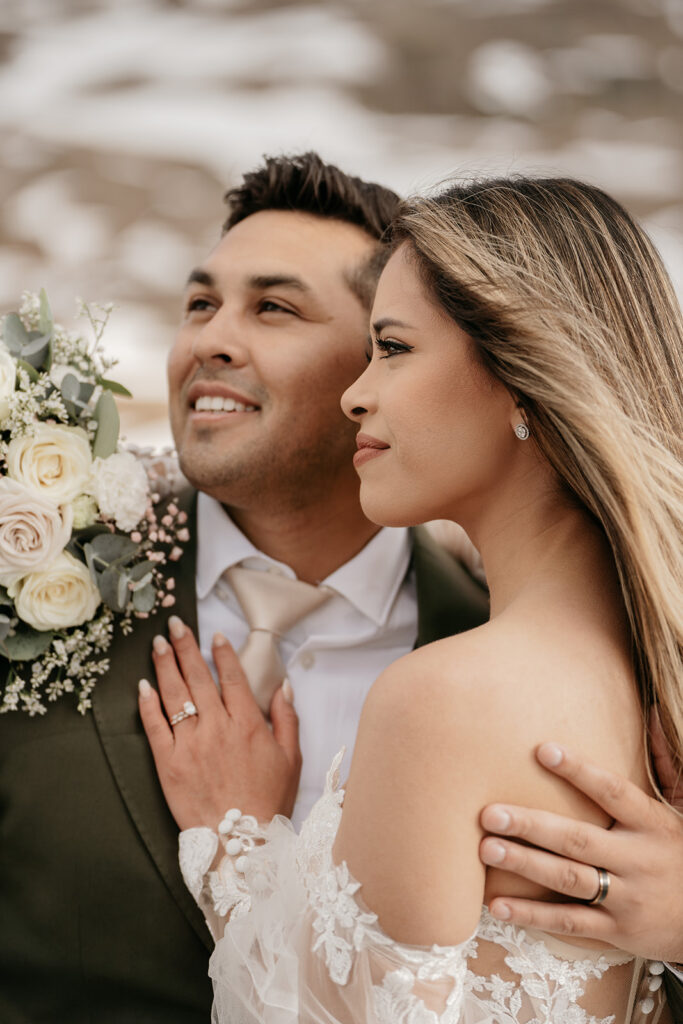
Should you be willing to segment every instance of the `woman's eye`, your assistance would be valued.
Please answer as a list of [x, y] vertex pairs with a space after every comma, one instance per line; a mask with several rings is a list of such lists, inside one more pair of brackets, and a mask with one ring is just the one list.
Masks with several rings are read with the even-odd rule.
[[384, 359], [392, 357], [399, 354], [406, 353], [411, 351], [411, 346], [409, 346], [389, 338], [385, 339], [377, 338], [375, 343], [378, 349], [383, 353], [380, 357]]

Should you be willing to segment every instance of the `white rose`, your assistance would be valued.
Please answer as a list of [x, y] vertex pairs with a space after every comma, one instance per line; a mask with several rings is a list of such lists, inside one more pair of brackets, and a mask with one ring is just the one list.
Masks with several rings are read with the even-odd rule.
[[97, 458], [93, 464], [91, 476], [90, 490], [97, 502], [101, 513], [114, 519], [117, 527], [124, 532], [132, 531], [144, 516], [149, 500], [149, 484], [146, 472], [140, 463], [131, 452], [120, 452], [112, 455], [105, 459]]
[[67, 544], [71, 536], [73, 513], [69, 506], [61, 510], [36, 492], [7, 477], [0, 480], [0, 584], [6, 586], [41, 566], [50, 565]]
[[15, 390], [17, 369], [16, 368], [16, 362], [4, 344], [0, 342], [0, 422], [4, 421], [9, 411], [9, 399]]
[[67, 505], [86, 489], [89, 478], [92, 461], [90, 446], [87, 435], [81, 428], [63, 425], [40, 424], [33, 436], [16, 438], [10, 442], [7, 456], [8, 476], [34, 489], [55, 505]]
[[67, 628], [80, 625], [90, 620], [101, 602], [99, 591], [92, 582], [89, 571], [85, 565], [66, 552], [62, 552], [48, 568], [35, 572], [12, 584], [8, 589], [9, 595], [15, 602], [15, 610], [18, 617], [35, 629], [41, 631]]

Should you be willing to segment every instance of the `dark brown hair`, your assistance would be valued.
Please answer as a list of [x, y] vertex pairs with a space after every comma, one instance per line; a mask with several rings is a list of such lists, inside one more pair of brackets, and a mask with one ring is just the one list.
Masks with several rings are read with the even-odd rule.
[[[229, 210], [223, 226], [223, 234], [249, 216], [262, 211], [279, 210], [304, 213], [319, 217], [343, 221], [357, 226], [379, 242], [397, 212], [400, 201], [399, 196], [388, 188], [347, 174], [332, 164], [325, 163], [316, 152], [294, 155], [267, 156], [259, 167], [245, 174], [240, 184], [228, 190], [223, 198]], [[367, 309], [371, 306], [378, 277], [386, 260], [385, 246], [379, 246], [371, 256], [349, 274], [348, 285]]]

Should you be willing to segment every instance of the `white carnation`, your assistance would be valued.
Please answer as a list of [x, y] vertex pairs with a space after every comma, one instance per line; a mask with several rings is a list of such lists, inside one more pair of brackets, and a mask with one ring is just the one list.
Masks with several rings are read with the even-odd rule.
[[6, 419], [9, 411], [9, 399], [15, 390], [17, 368], [16, 367], [16, 362], [4, 344], [0, 342], [0, 423]]
[[146, 512], [149, 499], [149, 485], [147, 475], [142, 465], [131, 452], [120, 452], [112, 455], [105, 459], [96, 458], [92, 467], [90, 490], [97, 502], [101, 513], [113, 519], [120, 530], [127, 532], [134, 530]]
[[41, 566], [49, 566], [70, 540], [73, 515], [71, 507], [67, 506], [60, 510], [36, 492], [5, 476], [0, 481], [0, 584], [6, 586]]
[[9, 596], [14, 600], [16, 615], [38, 631], [67, 628], [81, 625], [92, 618], [101, 601], [98, 589], [92, 582], [89, 571], [85, 565], [66, 552], [62, 552], [48, 568], [26, 575], [8, 588]]
[[18, 437], [10, 442], [7, 455], [8, 475], [22, 484], [39, 492], [42, 497], [59, 506], [68, 504], [86, 489], [92, 463], [91, 451], [87, 435], [81, 428], [63, 425], [41, 423], [33, 435]]

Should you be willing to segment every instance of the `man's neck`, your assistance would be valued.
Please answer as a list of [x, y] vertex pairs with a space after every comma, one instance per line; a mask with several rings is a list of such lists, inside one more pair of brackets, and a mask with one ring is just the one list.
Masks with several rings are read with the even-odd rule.
[[333, 507], [272, 510], [242, 509], [223, 505], [233, 521], [255, 547], [270, 557], [287, 565], [295, 572], [298, 579], [314, 584], [323, 580], [359, 553], [380, 528], [365, 518], [355, 497], [345, 506], [342, 501]]

